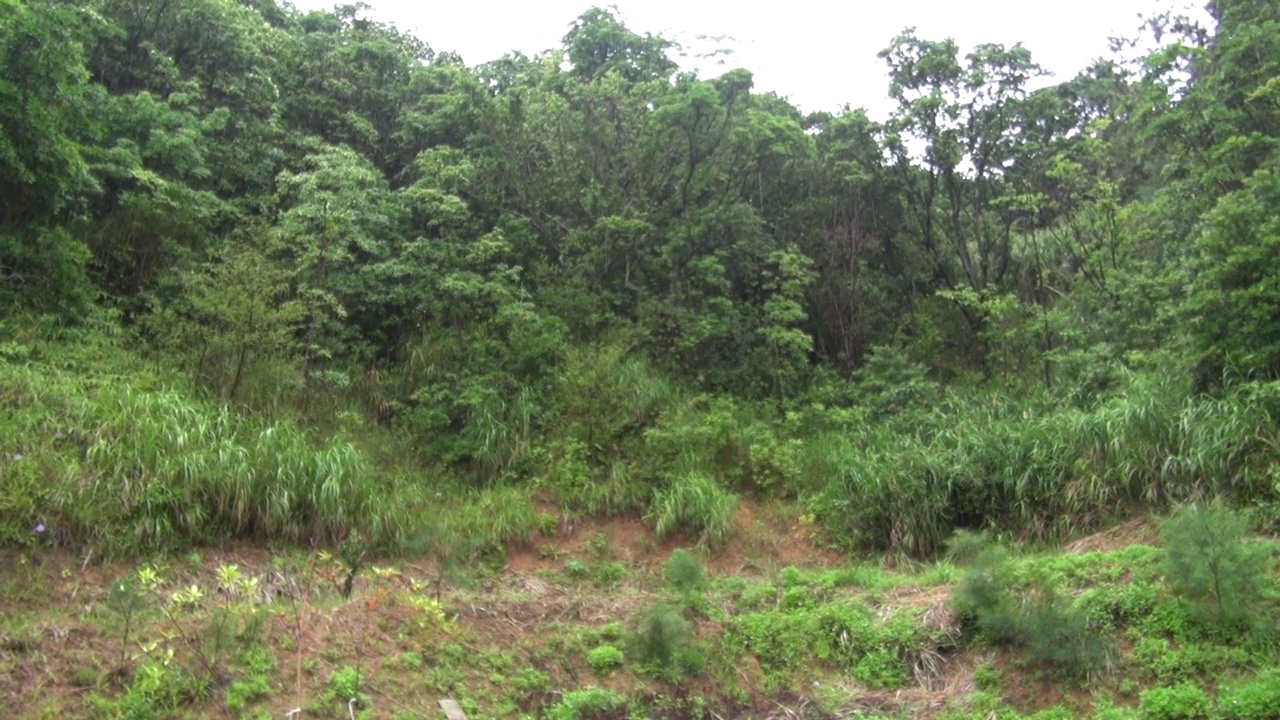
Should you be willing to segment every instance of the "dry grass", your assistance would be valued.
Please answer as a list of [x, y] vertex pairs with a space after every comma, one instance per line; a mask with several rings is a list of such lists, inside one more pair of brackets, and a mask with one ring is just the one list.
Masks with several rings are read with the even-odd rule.
[[1158, 546], [1160, 542], [1159, 529], [1155, 522], [1148, 518], [1143, 517], [1128, 521], [1102, 531], [1085, 536], [1064, 546], [1063, 550], [1068, 553], [1079, 554], [1098, 551], [1113, 551], [1136, 545], [1145, 545]]

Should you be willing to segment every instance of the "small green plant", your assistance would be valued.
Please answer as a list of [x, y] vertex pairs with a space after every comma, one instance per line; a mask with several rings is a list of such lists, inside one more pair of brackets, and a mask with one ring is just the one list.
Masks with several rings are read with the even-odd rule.
[[625, 703], [625, 698], [612, 691], [601, 688], [593, 687], [565, 693], [561, 701], [548, 710], [547, 717], [551, 720], [589, 720], [594, 717], [605, 716], [621, 708]]
[[613, 555], [612, 549], [607, 535], [602, 532], [596, 532], [593, 536], [590, 542], [590, 546], [595, 557], [599, 559], [606, 560], [611, 559]]
[[624, 656], [621, 650], [611, 645], [603, 645], [593, 649], [588, 653], [587, 660], [593, 672], [598, 675], [606, 675], [623, 664]]
[[578, 559], [572, 559], [565, 562], [565, 571], [571, 577], [575, 579], [585, 579], [590, 573], [590, 569], [586, 562]]
[[685, 549], [676, 549], [664, 565], [663, 570], [664, 579], [668, 587], [684, 595], [693, 595], [702, 591], [705, 585], [704, 573], [702, 565], [692, 553]]
[[123, 626], [122, 631], [119, 663], [122, 667], [125, 662], [131, 632], [136, 621], [149, 607], [146, 593], [140, 590], [136, 580], [132, 577], [125, 577], [112, 584], [106, 604], [108, 610], [119, 617]]
[[1213, 702], [1205, 691], [1191, 684], [1184, 684], [1172, 687], [1157, 688], [1141, 693], [1139, 706], [1144, 720], [1211, 720], [1214, 716]]
[[599, 627], [596, 632], [597, 637], [603, 642], [608, 643], [612, 643], [622, 639], [625, 634], [625, 628], [622, 623], [616, 621], [608, 623]]
[[983, 663], [974, 668], [974, 681], [977, 688], [984, 691], [997, 691], [1001, 685], [1002, 679], [1002, 674], [999, 670], [988, 663]]
[[1244, 544], [1243, 540], [1248, 524], [1243, 516], [1218, 502], [1207, 504], [1192, 504], [1178, 508], [1161, 527], [1165, 550], [1164, 567], [1167, 581], [1179, 594], [1195, 603], [1209, 618], [1231, 625], [1245, 625], [1252, 615], [1259, 598], [1264, 557], [1261, 552]]
[[1218, 705], [1219, 714], [1225, 720], [1264, 720], [1280, 718], [1280, 670], [1272, 670], [1252, 681], [1220, 689]]
[[750, 584], [744, 588], [738, 601], [739, 608], [745, 610], [761, 610], [774, 605], [778, 598], [778, 590], [773, 584], [767, 583]]
[[368, 698], [361, 690], [361, 685], [364, 679], [359, 670], [350, 666], [345, 666], [329, 675], [329, 699], [345, 702], [355, 699], [360, 706], [367, 707], [369, 703]]
[[399, 663], [408, 670], [418, 670], [422, 668], [424, 663], [424, 659], [421, 653], [414, 651], [405, 651], [399, 657]]
[[627, 570], [626, 565], [619, 561], [611, 561], [602, 563], [596, 567], [592, 574], [593, 582], [600, 587], [609, 587], [617, 584], [626, 576]]
[[684, 618], [679, 608], [667, 603], [660, 603], [638, 614], [631, 644], [635, 657], [641, 663], [663, 670], [672, 668], [680, 650], [692, 640], [694, 627], [691, 622]]
[[270, 685], [266, 677], [261, 675], [254, 675], [245, 680], [233, 682], [226, 691], [226, 706], [229, 711], [238, 713], [244, 710], [247, 704], [253, 701], [265, 698], [270, 695]]

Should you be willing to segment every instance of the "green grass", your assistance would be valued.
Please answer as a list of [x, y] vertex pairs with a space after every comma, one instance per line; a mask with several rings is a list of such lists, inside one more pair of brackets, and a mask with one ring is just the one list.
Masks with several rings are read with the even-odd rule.
[[677, 532], [682, 532], [716, 547], [727, 542], [733, 531], [733, 516], [737, 502], [733, 494], [723, 489], [710, 476], [695, 472], [677, 478], [669, 488], [656, 494], [649, 512], [654, 521], [658, 537], [666, 537]]
[[824, 491], [810, 498], [810, 506], [832, 537], [849, 548], [933, 555], [956, 527], [983, 526], [1017, 533], [1026, 539], [1053, 539], [1086, 530], [1138, 503], [1154, 508], [1191, 499], [1218, 496], [1263, 509], [1263, 520], [1274, 519], [1278, 491], [1273, 469], [1280, 436], [1280, 384], [1247, 385], [1222, 398], [1187, 398], [1172, 387], [1140, 377], [1127, 390], [1090, 410], [980, 393], [878, 425], [856, 425], [838, 434], [814, 437], [810, 471], [827, 478]]

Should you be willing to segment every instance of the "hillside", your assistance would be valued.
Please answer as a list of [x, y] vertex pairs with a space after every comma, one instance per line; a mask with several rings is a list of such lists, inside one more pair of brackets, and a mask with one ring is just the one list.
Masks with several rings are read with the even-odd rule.
[[[1177, 717], [1268, 718], [1280, 708], [1275, 672], [1275, 645], [1263, 636], [1222, 634], [1172, 594], [1160, 563], [1159, 534], [1150, 521], [1131, 522], [1056, 550], [1015, 558], [1008, 567], [1018, 587], [1053, 587], [1069, 604], [1088, 613], [1088, 629], [1054, 626], [1070, 615], [1033, 620], [1048, 638], [1027, 645], [975, 642], [952, 594], [975, 576], [972, 567], [941, 562], [894, 569], [847, 560], [809, 544], [801, 519], [786, 504], [745, 504], [735, 520], [735, 542], [710, 558], [681, 553], [682, 539], [662, 541], [635, 521], [594, 521], [540, 535], [534, 545], [443, 575], [433, 565], [414, 562], [373, 563], [360, 574], [348, 599], [340, 589], [348, 568], [331, 555], [241, 545], [199, 550], [153, 563], [98, 563], [71, 553], [45, 550], [5, 553], [0, 690], [16, 717], [281, 717], [297, 706], [309, 717], [347, 717], [350, 697], [358, 717], [442, 717], [437, 700], [456, 698], [470, 717], [830, 718], [861, 717]], [[1275, 542], [1269, 542], [1264, 593], [1273, 618], [1278, 591]], [[671, 645], [669, 664], [646, 654], [645, 635]], [[215, 666], [212, 685], [202, 685], [185, 667]]]
[[473, 718], [772, 717], [1108, 718], [1249, 720], [1280, 717], [1277, 536], [1280, 514], [1280, 2], [1211, 0], [1205, 21], [1159, 12], [1079, 75], [1049, 83], [1029, 48], [897, 34], [880, 53], [894, 110], [881, 122], [852, 105], [838, 113], [804, 113], [736, 68], [708, 78], [682, 68], [670, 40], [630, 30], [612, 9], [586, 8], [555, 48], [468, 63], [352, 6], [306, 13], [281, 0], [0, 0], [0, 690], [11, 715], [29, 717], [432, 717], [450, 696]]

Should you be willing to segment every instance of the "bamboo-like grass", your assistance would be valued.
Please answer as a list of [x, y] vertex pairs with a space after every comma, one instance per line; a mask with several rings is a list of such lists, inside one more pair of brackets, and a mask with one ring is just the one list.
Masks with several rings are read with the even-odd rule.
[[[350, 444], [339, 442], [315, 448], [304, 432], [289, 422], [262, 425], [241, 417], [228, 408], [203, 402], [175, 389], [146, 389], [121, 378], [100, 378], [55, 372], [50, 367], [7, 367], [0, 376], [0, 387], [26, 398], [26, 408], [12, 406], [0, 416], [0, 426], [10, 430], [22, 426], [23, 462], [38, 468], [45, 483], [26, 504], [26, 515], [1, 511], [0, 522], [11, 530], [39, 522], [51, 530], [49, 536], [70, 544], [89, 543], [120, 554], [168, 549], [238, 536], [328, 543], [347, 531], [367, 525], [374, 510], [373, 477], [362, 454]], [[18, 476], [19, 467], [4, 467], [5, 475]]]
[[981, 525], [1039, 540], [1081, 531], [1132, 504], [1160, 507], [1187, 500], [1221, 496], [1239, 503], [1275, 505], [1278, 489], [1274, 479], [1280, 385], [1251, 385], [1219, 398], [1183, 397], [1153, 379], [1135, 381], [1130, 391], [1089, 410], [1073, 408], [1030, 409], [1030, 404], [969, 402], [946, 412], [934, 411], [919, 419], [918, 429], [865, 428], [819, 436], [809, 443], [808, 469], [826, 478], [826, 490], [810, 500], [816, 513], [832, 535], [851, 547], [924, 555], [934, 553], [956, 527]]
[[733, 494], [722, 488], [710, 477], [702, 473], [693, 472], [677, 478], [670, 487], [656, 494], [649, 511], [659, 537], [666, 537], [677, 532], [685, 532], [712, 546], [723, 545], [732, 536], [734, 512], [738, 501]]

